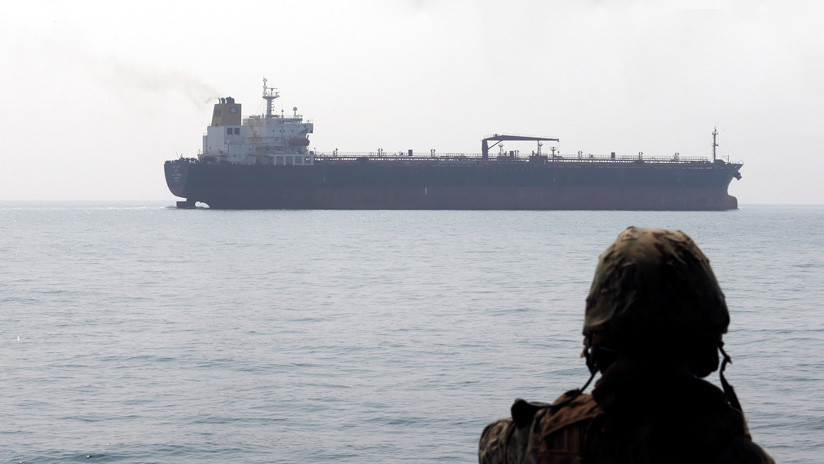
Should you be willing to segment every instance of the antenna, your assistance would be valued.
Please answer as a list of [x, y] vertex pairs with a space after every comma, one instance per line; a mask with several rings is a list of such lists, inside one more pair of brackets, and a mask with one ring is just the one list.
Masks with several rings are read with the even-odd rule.
[[273, 100], [279, 97], [279, 93], [278, 93], [276, 88], [271, 87], [267, 87], [267, 80], [264, 76], [263, 81], [263, 97], [267, 102], [267, 110], [266, 117], [271, 118], [272, 116]]

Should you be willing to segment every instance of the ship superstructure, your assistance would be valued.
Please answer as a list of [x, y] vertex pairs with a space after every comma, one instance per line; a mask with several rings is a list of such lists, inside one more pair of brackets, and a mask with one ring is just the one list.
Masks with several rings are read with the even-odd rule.
[[203, 148], [198, 157], [199, 161], [208, 162], [225, 162], [244, 165], [311, 165], [315, 156], [307, 151], [309, 143], [308, 134], [313, 133], [313, 123], [305, 122], [295, 106], [292, 116], [278, 115], [273, 112], [273, 102], [280, 96], [276, 89], [268, 86], [264, 78], [263, 89], [263, 97], [267, 104], [266, 115], [253, 115], [242, 120], [242, 106], [231, 97], [220, 98], [213, 111], [212, 122], [203, 138]]

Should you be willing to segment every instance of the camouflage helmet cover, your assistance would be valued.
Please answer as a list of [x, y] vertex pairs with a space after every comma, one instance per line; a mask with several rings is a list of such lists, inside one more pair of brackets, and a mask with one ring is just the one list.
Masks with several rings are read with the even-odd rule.
[[700, 333], [719, 336], [726, 332], [730, 320], [724, 296], [707, 259], [690, 237], [680, 231], [629, 227], [601, 254], [587, 299], [583, 333], [587, 336], [598, 334], [608, 336], [612, 334], [651, 336], [679, 333], [684, 334]]

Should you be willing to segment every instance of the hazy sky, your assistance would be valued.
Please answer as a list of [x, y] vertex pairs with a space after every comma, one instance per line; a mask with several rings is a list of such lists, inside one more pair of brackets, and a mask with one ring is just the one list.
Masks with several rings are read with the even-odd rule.
[[[268, 2], [15, 2], [4, 7], [0, 22], [0, 82], [3, 93], [0, 200], [175, 200], [164, 183], [163, 161], [198, 154], [216, 97], [231, 96], [243, 105], [243, 115], [263, 112], [262, 77], [281, 91], [277, 109], [294, 107], [316, 124], [311, 146], [320, 151], [396, 151], [403, 150], [478, 153], [482, 137], [495, 132], [557, 137], [562, 153], [624, 154], [710, 156], [713, 127], [719, 128], [719, 155], [744, 162], [741, 181], [733, 180], [730, 191], [742, 205], [769, 203], [824, 203], [824, 27], [824, 1], [651, 1], [317, 0]], [[533, 144], [507, 146], [531, 152]]]

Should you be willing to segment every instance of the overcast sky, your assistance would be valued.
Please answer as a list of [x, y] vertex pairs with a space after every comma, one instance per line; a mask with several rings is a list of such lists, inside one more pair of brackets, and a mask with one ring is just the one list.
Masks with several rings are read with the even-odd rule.
[[[824, 204], [824, 31], [824, 1], [652, 1], [316, 0], [268, 2], [15, 2], [4, 7], [0, 22], [0, 82], [3, 93], [0, 200], [175, 200], [164, 183], [163, 161], [181, 156], [196, 156], [217, 97], [233, 96], [247, 114], [263, 113], [262, 77], [282, 93], [275, 106], [290, 113], [293, 106], [316, 125], [311, 147], [321, 151], [401, 151], [478, 153], [484, 135], [507, 132], [559, 138], [562, 153], [625, 154], [711, 156], [713, 127], [718, 127], [720, 156], [744, 162], [741, 181], [733, 180], [729, 191], [743, 204]], [[532, 151], [533, 144], [513, 145], [508, 148]]]

